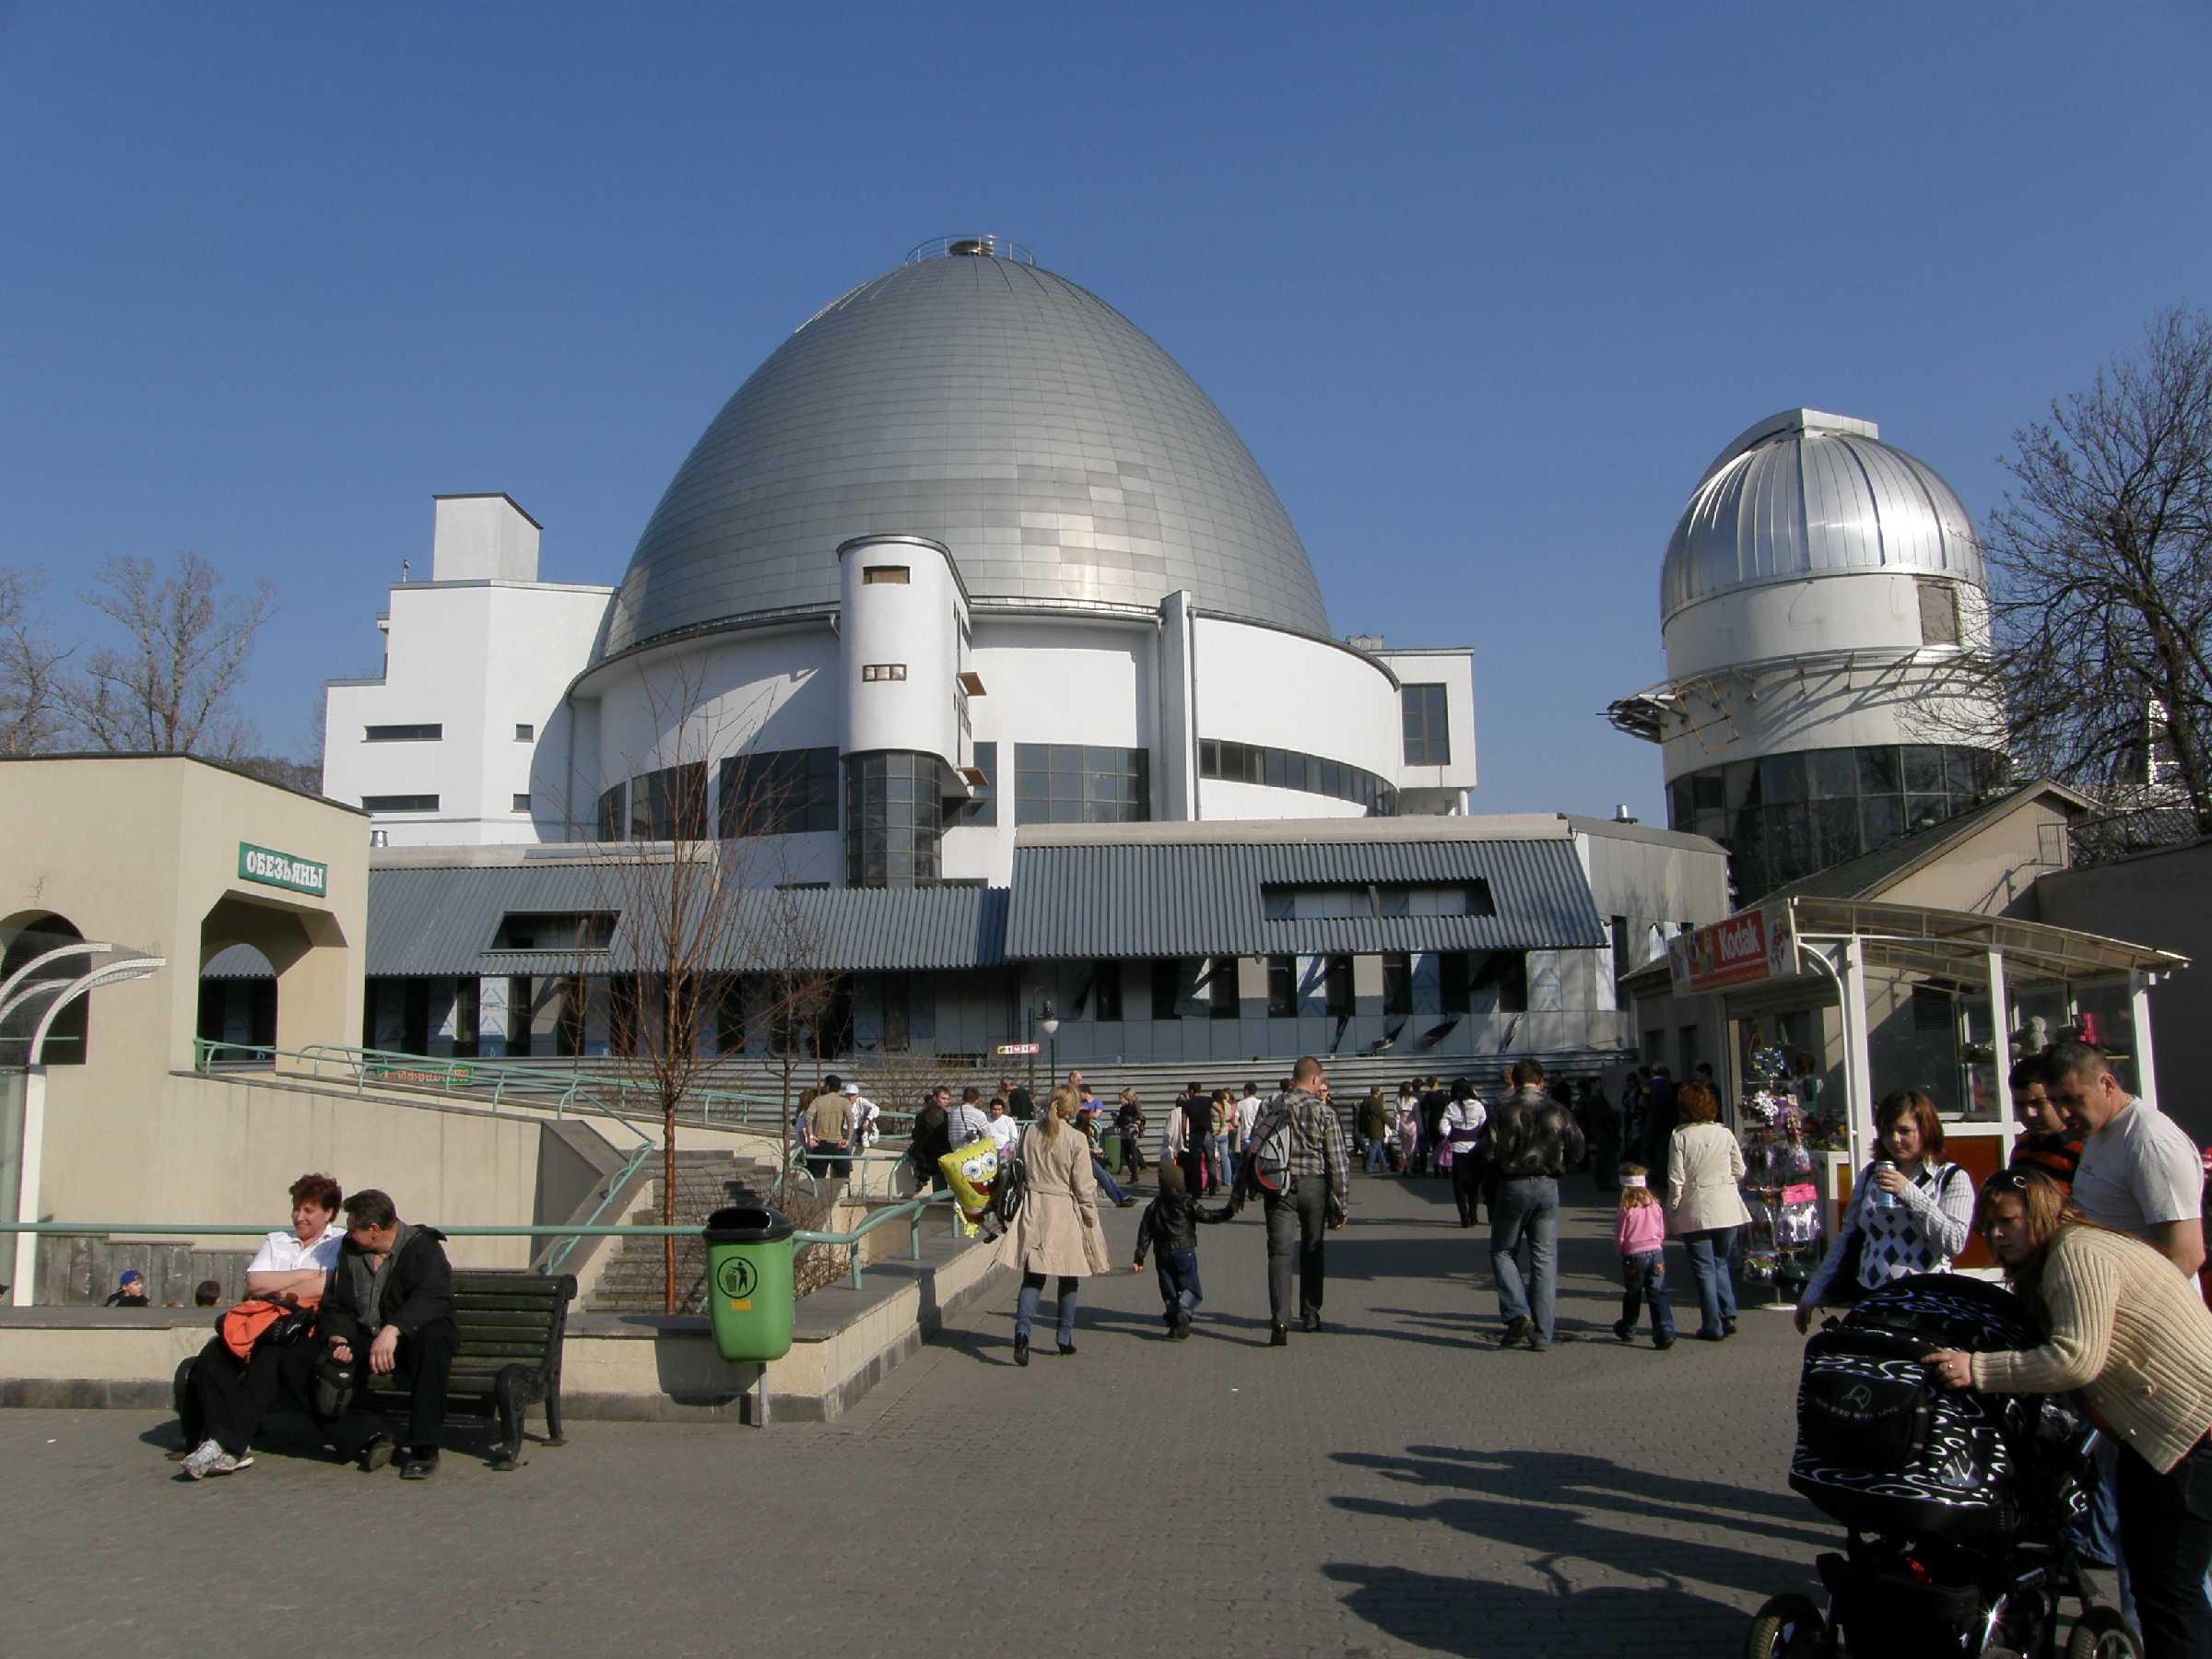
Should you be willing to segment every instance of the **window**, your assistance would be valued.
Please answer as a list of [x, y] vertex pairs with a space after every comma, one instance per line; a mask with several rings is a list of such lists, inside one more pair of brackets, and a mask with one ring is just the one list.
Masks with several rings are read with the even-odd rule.
[[508, 981], [506, 1053], [512, 1057], [528, 1057], [532, 1052], [532, 1022], [533, 982], [530, 976], [511, 976]]
[[531, 796], [527, 792], [514, 794], [512, 797], [512, 811], [522, 814], [529, 814], [532, 810]]
[[1441, 684], [1407, 684], [1401, 687], [1405, 764], [1442, 766], [1450, 763], [1446, 686]]
[[1487, 881], [1478, 878], [1469, 882], [1432, 883], [1303, 884], [1264, 882], [1262, 886], [1263, 914], [1267, 921], [1441, 916], [1490, 917], [1496, 914], [1494, 898]]
[[1146, 749], [1072, 745], [1015, 744], [1016, 823], [1138, 822], [1150, 818], [1148, 753]]
[[597, 810], [597, 839], [602, 841], [615, 841], [624, 839], [625, 816], [624, 811], [624, 784], [618, 783], [600, 794]]
[[995, 826], [998, 822], [997, 787], [999, 781], [996, 757], [998, 745], [992, 741], [974, 743], [972, 753], [972, 766], [983, 774], [985, 780], [982, 794], [969, 797], [959, 814], [958, 821], [962, 825], [980, 826]]
[[718, 838], [728, 840], [747, 836], [836, 830], [838, 749], [826, 746], [809, 748], [756, 752], [725, 759], [720, 762]]
[[1298, 1015], [1298, 980], [1296, 957], [1289, 955], [1271, 955], [1266, 959], [1267, 991], [1267, 1011], [1270, 1018], [1288, 1018]]
[[889, 565], [864, 566], [863, 585], [888, 584], [902, 585], [911, 584], [911, 567]]
[[902, 972], [888, 972], [880, 977], [881, 1047], [885, 1053], [908, 1053], [912, 1044], [912, 975]]
[[1930, 646], [1957, 646], [1960, 637], [1958, 594], [1956, 587], [1948, 582], [1924, 581], [1917, 582], [1922, 643]]
[[902, 888], [935, 885], [941, 875], [940, 853], [945, 794], [941, 764], [934, 756], [900, 752], [879, 752], [846, 758], [845, 803], [846, 881], [850, 887]]
[[1465, 1014], [1471, 1011], [1471, 989], [1470, 959], [1465, 952], [1449, 952], [1439, 957], [1441, 1012], [1447, 1014]]
[[866, 683], [897, 681], [903, 682], [907, 677], [907, 665], [903, 664], [873, 664], [863, 665], [863, 680]]
[[632, 839], [666, 841], [704, 840], [707, 832], [707, 773], [704, 760], [664, 769], [630, 780], [630, 833]]
[[1350, 765], [1300, 752], [1221, 739], [1200, 740], [1200, 775], [1204, 778], [1264, 785], [1321, 794], [1354, 802], [1377, 816], [1394, 816], [1398, 810], [1396, 789], [1379, 776]]
[[1354, 1011], [1352, 959], [1348, 956], [1331, 956], [1325, 959], [1324, 973], [1324, 1010], [1327, 1017], [1334, 1018], [1349, 1018]]
[[1239, 1015], [1238, 979], [1238, 959], [1231, 957], [1216, 957], [1207, 965], [1207, 1011], [1210, 1018], [1235, 1018]]
[[514, 727], [514, 739], [518, 742], [531, 742], [535, 740], [535, 726], [530, 723], [517, 723]]
[[1473, 987], [1476, 992], [1495, 994], [1497, 1011], [1502, 1013], [1526, 1013], [1528, 1006], [1528, 985], [1525, 956], [1521, 952], [1500, 950], [1478, 954], [1479, 966], [1473, 975]]
[[1182, 976], [1183, 964], [1176, 959], [1159, 959], [1150, 964], [1150, 992], [1151, 1018], [1158, 1021], [1179, 1018], [1179, 990]]
[[720, 976], [714, 1006], [713, 1025], [717, 1053], [726, 1054], [743, 1052], [746, 1044], [746, 1002], [743, 979], [735, 975]]
[[480, 1007], [481, 982], [474, 976], [462, 976], [455, 979], [452, 1018], [453, 1027], [453, 1050], [455, 1058], [476, 1058], [479, 1051]]
[[1121, 963], [1117, 960], [1102, 960], [1093, 963], [1091, 997], [1092, 1018], [1100, 1021], [1120, 1021], [1123, 1018], [1123, 989]]
[[1609, 936], [1613, 959], [1613, 973], [1617, 982], [1637, 966], [1630, 960], [1630, 952], [1628, 918], [1619, 914], [1609, 917]]
[[373, 813], [433, 813], [439, 810], [441, 798], [437, 794], [365, 795], [361, 802], [362, 809]]
[[369, 725], [365, 729], [365, 741], [372, 743], [395, 742], [432, 742], [441, 740], [442, 727], [440, 724]]
[[1383, 953], [1382, 957], [1383, 1014], [1390, 1017], [1408, 1016], [1413, 1012], [1412, 963], [1409, 953]]

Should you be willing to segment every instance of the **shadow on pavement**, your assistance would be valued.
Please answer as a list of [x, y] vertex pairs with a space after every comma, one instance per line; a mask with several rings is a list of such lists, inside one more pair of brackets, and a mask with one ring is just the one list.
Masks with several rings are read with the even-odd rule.
[[1636, 1650], [1648, 1632], [1665, 1632], [1671, 1641], [1694, 1639], [1713, 1653], [1734, 1653], [1742, 1646], [1746, 1620], [1740, 1612], [1669, 1582], [1572, 1592], [1564, 1583], [1553, 1592], [1428, 1573], [1384, 1564], [1330, 1562], [1321, 1571], [1345, 1588], [1344, 1606], [1390, 1637], [1409, 1646], [1476, 1659], [1495, 1659], [1500, 1653], [1584, 1653]]

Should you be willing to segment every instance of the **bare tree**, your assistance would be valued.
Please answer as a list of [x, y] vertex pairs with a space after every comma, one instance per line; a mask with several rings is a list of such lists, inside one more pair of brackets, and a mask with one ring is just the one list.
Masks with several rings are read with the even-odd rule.
[[[677, 1113], [686, 1098], [703, 1083], [718, 1056], [717, 1027], [728, 991], [724, 970], [742, 953], [747, 910], [758, 896], [748, 883], [749, 866], [773, 803], [741, 792], [724, 801], [720, 824], [709, 824], [708, 757], [721, 751], [728, 722], [700, 711], [712, 706], [696, 672], [687, 665], [642, 682], [652, 730], [670, 735], [652, 759], [663, 762], [633, 779], [629, 841], [606, 843], [595, 868], [603, 911], [618, 916], [619, 955], [608, 980], [608, 1042], [616, 1071], [648, 1094], [661, 1116], [664, 1142], [662, 1204], [664, 1225], [676, 1225]], [[675, 1313], [679, 1300], [675, 1240], [665, 1240], [665, 1310]]]
[[62, 690], [66, 653], [54, 649], [32, 615], [34, 603], [45, 585], [42, 574], [35, 571], [0, 567], [0, 754], [34, 754], [53, 747], [64, 728]]
[[818, 1077], [825, 1047], [826, 1023], [836, 1003], [838, 976], [821, 966], [821, 929], [807, 911], [798, 889], [786, 880], [762, 895], [750, 936], [750, 957], [759, 969], [751, 982], [759, 987], [760, 1010], [781, 1073], [780, 1116], [782, 1150], [779, 1193], [789, 1179], [794, 1130], [794, 1079], [802, 1060], [812, 1059]]
[[2152, 319], [2140, 352], [2100, 368], [2088, 390], [2053, 403], [2050, 417], [2013, 434], [2018, 453], [2004, 463], [2017, 485], [1989, 518], [1989, 547], [1995, 575], [1994, 663], [2018, 758], [2034, 771], [2098, 791], [2118, 807], [2178, 806], [2197, 835], [2212, 834], [2212, 665], [2206, 635], [2212, 619], [2212, 316], [2172, 309]]
[[188, 753], [229, 759], [252, 749], [251, 729], [230, 703], [260, 629], [275, 606], [275, 587], [264, 577], [241, 597], [225, 594], [220, 572], [194, 553], [184, 552], [166, 577], [150, 559], [113, 556], [95, 568], [93, 584], [80, 597], [123, 628], [129, 644], [95, 652], [65, 691], [68, 711], [95, 746], [118, 753]]

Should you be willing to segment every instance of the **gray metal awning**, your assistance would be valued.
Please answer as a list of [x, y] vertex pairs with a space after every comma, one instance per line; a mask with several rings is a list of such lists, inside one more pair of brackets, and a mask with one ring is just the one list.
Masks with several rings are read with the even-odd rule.
[[1871, 901], [1798, 897], [1788, 901], [1799, 939], [1855, 938], [1869, 966], [1973, 983], [1988, 982], [1990, 951], [2001, 952], [2006, 980], [2014, 984], [2138, 973], [2159, 977], [2189, 967], [2189, 959], [2156, 948], [2042, 924], [1931, 907]]
[[[1166, 841], [1017, 845], [1005, 948], [1014, 960], [1599, 947], [1608, 937], [1571, 840], [1535, 840], [1339, 841], [1296, 842]], [[1308, 916], [1270, 919], [1265, 890], [1271, 886], [1444, 885], [1479, 881], [1489, 889], [1494, 914]]]

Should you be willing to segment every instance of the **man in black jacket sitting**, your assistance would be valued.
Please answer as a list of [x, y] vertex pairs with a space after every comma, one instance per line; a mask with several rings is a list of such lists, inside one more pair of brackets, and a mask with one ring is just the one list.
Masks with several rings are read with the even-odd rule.
[[333, 1359], [353, 1364], [359, 1380], [347, 1410], [329, 1426], [332, 1441], [341, 1455], [371, 1472], [389, 1465], [398, 1448], [378, 1415], [365, 1406], [365, 1385], [371, 1376], [405, 1384], [410, 1392], [408, 1436], [402, 1465], [402, 1478], [426, 1479], [439, 1464], [438, 1433], [444, 1416], [449, 1379], [458, 1345], [452, 1288], [452, 1271], [439, 1230], [400, 1221], [389, 1195], [370, 1188], [345, 1200], [348, 1227], [318, 1318], [318, 1340]]

